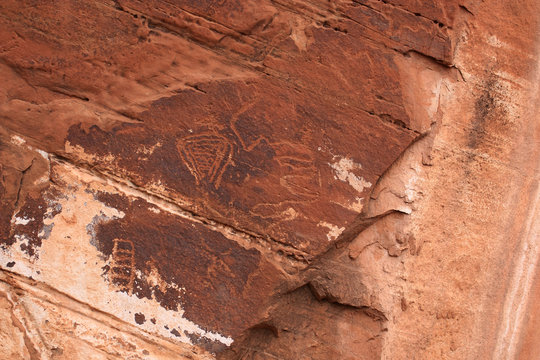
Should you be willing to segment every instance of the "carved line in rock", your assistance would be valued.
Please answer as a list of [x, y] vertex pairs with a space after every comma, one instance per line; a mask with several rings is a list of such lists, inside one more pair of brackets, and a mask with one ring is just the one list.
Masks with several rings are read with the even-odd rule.
[[120, 291], [123, 291], [131, 295], [133, 290], [135, 277], [135, 254], [133, 242], [130, 240], [118, 239], [114, 239], [113, 243], [112, 258], [110, 268], [110, 273], [109, 278], [111, 283], [117, 285]]
[[232, 159], [233, 147], [229, 140], [222, 136], [214, 134], [198, 134], [180, 139], [177, 143], [177, 148], [184, 163], [195, 178], [197, 186], [204, 182], [214, 185], [215, 190], [219, 188], [222, 176]]

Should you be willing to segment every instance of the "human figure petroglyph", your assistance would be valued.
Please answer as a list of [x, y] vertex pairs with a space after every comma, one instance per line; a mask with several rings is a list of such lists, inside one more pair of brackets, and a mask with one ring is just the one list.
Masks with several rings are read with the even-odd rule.
[[198, 134], [180, 139], [177, 143], [177, 148], [184, 163], [195, 178], [197, 185], [206, 182], [213, 185], [217, 189], [220, 185], [222, 176], [227, 167], [231, 163], [233, 152], [233, 147], [230, 141], [226, 138], [220, 135], [210, 133], [208, 134]]

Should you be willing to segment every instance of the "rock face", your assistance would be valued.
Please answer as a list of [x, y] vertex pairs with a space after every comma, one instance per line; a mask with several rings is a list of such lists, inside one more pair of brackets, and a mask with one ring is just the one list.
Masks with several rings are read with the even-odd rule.
[[506, 1], [318, 0], [179, 0], [5, 1], [0, 4], [0, 271], [0, 357], [8, 359], [532, 359], [538, 354], [538, 267], [539, 94], [540, 4], [538, 0]]

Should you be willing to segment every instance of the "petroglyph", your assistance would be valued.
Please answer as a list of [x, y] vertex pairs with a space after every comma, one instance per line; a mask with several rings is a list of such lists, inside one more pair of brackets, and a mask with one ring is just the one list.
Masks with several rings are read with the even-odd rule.
[[298, 198], [306, 201], [313, 200], [319, 196], [320, 181], [318, 181], [319, 177], [319, 171], [314, 164], [312, 152], [309, 148], [299, 144], [289, 143], [277, 143], [273, 145], [276, 152], [275, 159], [278, 163], [284, 175], [280, 177], [280, 185], [285, 188], [289, 192]]
[[199, 134], [186, 137], [177, 142], [177, 147], [181, 157], [188, 169], [195, 178], [197, 185], [206, 182], [213, 185], [217, 189], [220, 185], [222, 176], [227, 167], [231, 162], [233, 150], [233, 146], [228, 139], [222, 136], [214, 134]]
[[287, 189], [290, 193], [294, 195], [303, 199], [309, 200], [317, 198], [318, 192], [314, 189], [313, 180], [313, 176], [305, 175], [286, 175], [280, 178], [280, 185]]
[[135, 255], [133, 243], [131, 240], [115, 239], [113, 243], [112, 259], [110, 265], [110, 273], [109, 277], [110, 283], [116, 285], [120, 290], [131, 294], [133, 290], [133, 286], [135, 278]]
[[312, 158], [307, 159], [300, 157], [296, 157], [288, 155], [282, 155], [284, 156], [280, 156], [276, 157], [276, 159], [280, 165], [280, 166], [287, 167], [291, 169], [306, 168], [306, 169], [313, 168]]
[[273, 219], [277, 221], [290, 221], [295, 219], [299, 217], [299, 213], [292, 207], [295, 204], [291, 202], [285, 202], [277, 204], [271, 203], [258, 204], [251, 209], [250, 213], [256, 216], [267, 219]]

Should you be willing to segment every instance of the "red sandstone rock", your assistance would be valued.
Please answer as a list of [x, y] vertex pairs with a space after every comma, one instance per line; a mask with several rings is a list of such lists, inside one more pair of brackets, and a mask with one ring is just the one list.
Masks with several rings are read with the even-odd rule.
[[[4, 358], [149, 358], [312, 359], [419, 359], [534, 358], [537, 307], [528, 297], [539, 253], [534, 241], [537, 174], [537, 112], [526, 107], [537, 103], [538, 43], [538, 1], [528, 0], [521, 3], [391, 0], [160, 1], [118, 0], [43, 2], [7, 0], [0, 3], [0, 305], [4, 310], [1, 335], [12, 340], [0, 349]], [[514, 188], [530, 195], [524, 197], [507, 189], [509, 178]], [[532, 313], [527, 324], [523, 308]]]

